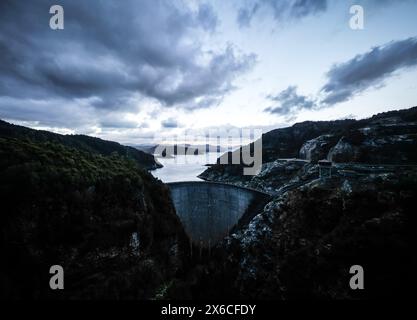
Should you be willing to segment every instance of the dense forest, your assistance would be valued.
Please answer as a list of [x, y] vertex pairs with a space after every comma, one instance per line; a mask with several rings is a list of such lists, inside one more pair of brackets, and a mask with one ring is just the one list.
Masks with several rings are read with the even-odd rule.
[[52, 142], [76, 149], [106, 156], [108, 156], [114, 153], [116, 154], [133, 160], [140, 166], [147, 169], [155, 169], [161, 167], [161, 165], [155, 161], [154, 157], [149, 154], [132, 147], [122, 145], [116, 142], [103, 140], [98, 138], [84, 135], [63, 135], [41, 130], [36, 130], [21, 126], [11, 124], [4, 121], [0, 120], [0, 137], [5, 137], [14, 138], [36, 142]]
[[[2, 204], [1, 223], [1, 250], [3, 254], [0, 273], [1, 296], [9, 298], [153, 298], [165, 283], [171, 281], [181, 271], [182, 249], [188, 241], [170, 199], [168, 189], [143, 168], [134, 158], [121, 155], [107, 147], [113, 145], [85, 137], [67, 137], [14, 126], [8, 128], [7, 135], [3, 125], [0, 134], [0, 200]], [[67, 286], [60, 292], [49, 290], [49, 268], [53, 265], [63, 265]], [[93, 152], [85, 148], [92, 148], [102, 152]]]

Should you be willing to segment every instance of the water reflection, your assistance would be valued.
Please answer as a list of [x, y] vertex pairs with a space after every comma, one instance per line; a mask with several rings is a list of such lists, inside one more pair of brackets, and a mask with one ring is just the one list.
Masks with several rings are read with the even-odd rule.
[[221, 156], [221, 153], [212, 152], [200, 155], [178, 155], [173, 158], [158, 158], [158, 161], [165, 167], [152, 171], [152, 174], [166, 183], [172, 182], [185, 181], [202, 181], [197, 176], [203, 172], [207, 167], [204, 165], [208, 164], [215, 163], [217, 158]]

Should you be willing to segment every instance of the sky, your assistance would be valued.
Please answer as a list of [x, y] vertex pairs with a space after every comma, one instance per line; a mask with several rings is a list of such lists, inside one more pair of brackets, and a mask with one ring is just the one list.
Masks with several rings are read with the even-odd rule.
[[[214, 0], [210, 1], [184, 0], [108, 0], [104, 1], [64, 0], [60, 1], [38, 0], [1, 0], [0, 5], [0, 118], [16, 124], [68, 134], [85, 134], [130, 145], [159, 142], [182, 141], [186, 134], [197, 142], [203, 141], [208, 132], [223, 135], [241, 135], [240, 129], [257, 129], [263, 132], [309, 120], [361, 119], [380, 112], [417, 106], [417, 0]], [[64, 10], [64, 29], [50, 29], [50, 6], [60, 4]], [[350, 26], [352, 4], [362, 6], [364, 14], [364, 29], [354, 30]]]

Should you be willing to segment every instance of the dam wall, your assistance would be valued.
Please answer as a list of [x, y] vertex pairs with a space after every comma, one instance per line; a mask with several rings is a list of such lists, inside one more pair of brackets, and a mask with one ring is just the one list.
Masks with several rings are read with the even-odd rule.
[[186, 232], [194, 243], [204, 247], [209, 247], [225, 237], [229, 232], [239, 221], [244, 214], [251, 214], [247, 212], [252, 208], [255, 209], [260, 202], [265, 202], [268, 195], [262, 193], [254, 190], [227, 184], [208, 182], [177, 182], [168, 184], [177, 214], [182, 222]]

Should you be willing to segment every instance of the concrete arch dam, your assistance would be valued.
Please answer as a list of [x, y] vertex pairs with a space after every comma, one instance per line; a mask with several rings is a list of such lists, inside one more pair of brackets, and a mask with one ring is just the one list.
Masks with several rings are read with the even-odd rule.
[[239, 224], [247, 224], [258, 213], [262, 210], [268, 199], [270, 199], [270, 195], [254, 190], [227, 184], [201, 181], [203, 182], [184, 182], [168, 183], [176, 211], [186, 231], [193, 243], [205, 247], [210, 247], [228, 235], [231, 230]]

